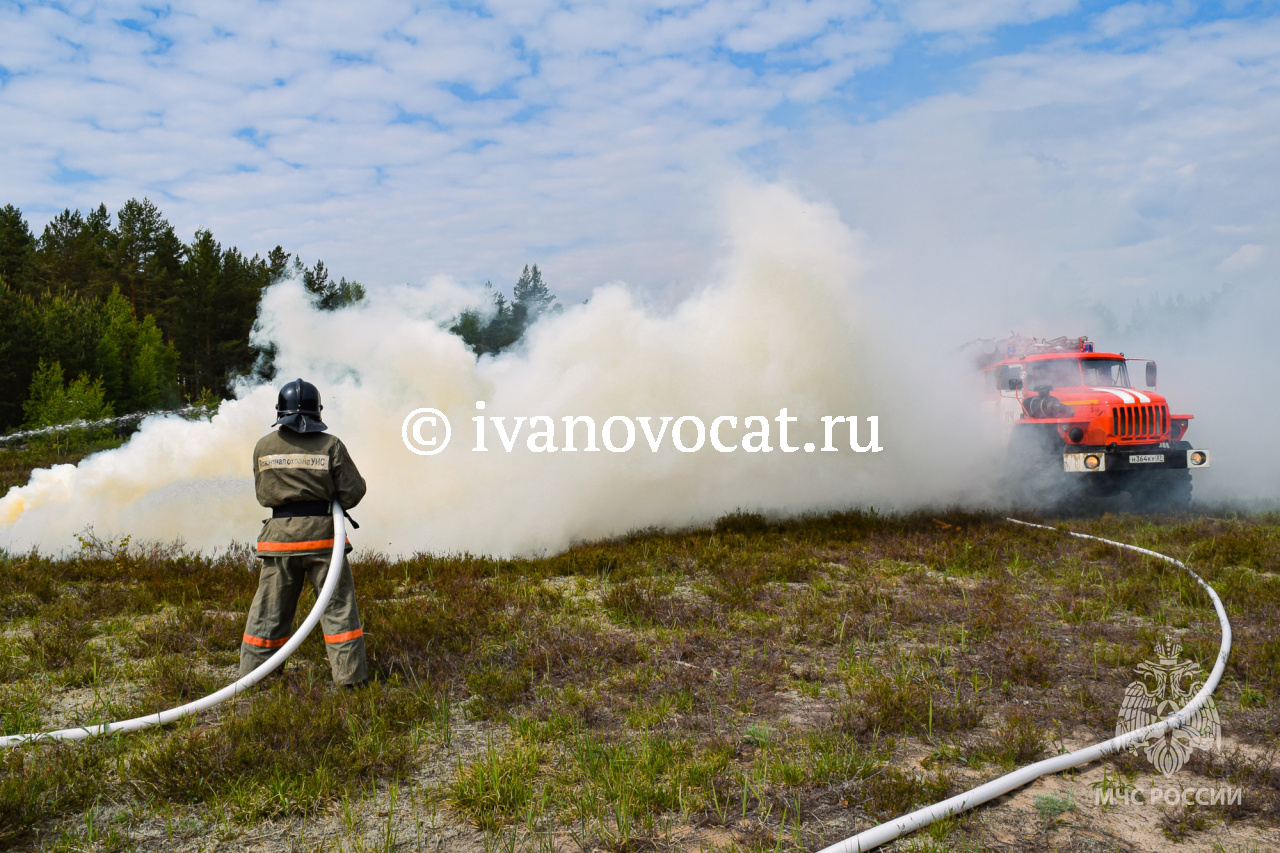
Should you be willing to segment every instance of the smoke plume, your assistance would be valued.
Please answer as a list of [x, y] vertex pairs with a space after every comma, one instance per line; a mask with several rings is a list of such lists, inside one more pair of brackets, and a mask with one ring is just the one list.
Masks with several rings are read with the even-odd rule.
[[[977, 438], [968, 392], [939, 354], [898, 346], [875, 318], [862, 313], [857, 294], [862, 265], [857, 237], [834, 212], [777, 186], [737, 190], [727, 199], [729, 247], [711, 281], [669, 311], [650, 309], [622, 283], [601, 285], [587, 302], [535, 323], [518, 351], [477, 361], [443, 322], [459, 305], [456, 286], [380, 289], [359, 307], [333, 312], [315, 311], [297, 282], [280, 282], [263, 297], [258, 338], [276, 344], [279, 382], [301, 376], [321, 386], [329, 428], [344, 440], [369, 484], [368, 498], [353, 513], [363, 524], [353, 543], [394, 553], [464, 549], [484, 553], [527, 553], [652, 525], [676, 526], [705, 521], [735, 509], [793, 512], [853, 505], [888, 507], [961, 499], [979, 484], [974, 453], [956, 451]], [[265, 512], [253, 499], [250, 450], [274, 419], [275, 386], [247, 386], [210, 421], [150, 418], [124, 447], [37, 473], [0, 500], [0, 545], [61, 549], [89, 525], [99, 534], [182, 541], [207, 549], [254, 538]], [[651, 417], [655, 430], [663, 417], [736, 415], [739, 429], [724, 431], [727, 442], [740, 440], [747, 415], [770, 418], [772, 452], [675, 451], [669, 434], [656, 454], [639, 431], [631, 451], [530, 453], [525, 445], [528, 424], [512, 452], [505, 452], [491, 424], [486, 429], [488, 453], [474, 452], [476, 401], [486, 402], [485, 416], [550, 416], [563, 447], [562, 416], [587, 414], [599, 428], [609, 416]], [[783, 406], [800, 421], [791, 426], [790, 444], [823, 443], [821, 415], [859, 417], [865, 445], [869, 416], [878, 417], [880, 452], [853, 453], [843, 426], [834, 433], [840, 452], [783, 453], [774, 420]], [[401, 424], [412, 409], [430, 406], [446, 413], [454, 434], [447, 449], [435, 456], [414, 456], [401, 441]]]

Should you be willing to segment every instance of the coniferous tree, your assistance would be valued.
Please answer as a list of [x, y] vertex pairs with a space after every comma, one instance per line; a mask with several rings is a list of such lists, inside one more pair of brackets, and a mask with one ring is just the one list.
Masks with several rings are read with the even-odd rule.
[[179, 402], [177, 377], [178, 355], [172, 344], [167, 342], [150, 314], [139, 321], [132, 314], [128, 304], [117, 288], [109, 297], [102, 310], [102, 330], [98, 348], [97, 375], [101, 377], [106, 398], [118, 411], [127, 412], [152, 410], [175, 405]]
[[468, 309], [461, 312], [449, 330], [453, 334], [459, 336], [468, 347], [478, 356], [482, 354], [484, 325], [478, 310]]
[[[111, 404], [105, 401], [101, 380], [91, 380], [85, 373], [65, 387], [63, 369], [58, 362], [47, 363], [41, 360], [34, 375], [24, 409], [26, 414], [25, 425], [31, 428], [39, 428], [81, 421], [94, 421], [113, 417]], [[74, 429], [69, 434], [55, 433], [37, 440], [37, 443], [60, 446], [97, 436], [104, 432], [103, 427]]]
[[[255, 321], [262, 291], [272, 282], [272, 266], [257, 255], [248, 260], [235, 248], [224, 251], [209, 231], [201, 230], [187, 249], [181, 272], [173, 336], [181, 357], [179, 374], [184, 393], [192, 398], [207, 390], [226, 397], [234, 379], [247, 373], [253, 368], [257, 354], [249, 345], [249, 336]], [[275, 264], [281, 253], [276, 253]]]
[[542, 274], [535, 263], [531, 268], [527, 264], [513, 289], [513, 303], [516, 309], [522, 309], [523, 319], [528, 322], [532, 322], [556, 305], [556, 298], [552, 295], [542, 279]]
[[153, 317], [148, 315], [136, 326], [131, 357], [127, 364], [128, 385], [129, 391], [128, 404], [131, 411], [153, 410], [178, 404], [177, 385], [178, 354], [171, 343], [166, 342]]
[[218, 380], [214, 364], [215, 330], [220, 289], [222, 285], [222, 251], [220, 245], [208, 230], [199, 230], [186, 250], [186, 255], [182, 266], [175, 318], [176, 345], [182, 357], [181, 370], [185, 392], [190, 395], [208, 387]]
[[33, 345], [37, 338], [37, 320], [32, 302], [6, 283], [0, 282], [0, 430], [5, 430], [21, 424], [24, 419], [23, 402], [27, 399], [30, 382], [38, 364], [38, 347]]
[[31, 298], [27, 308], [37, 316], [37, 334], [33, 342], [40, 357], [47, 361], [58, 361], [69, 375], [87, 373], [100, 376], [97, 363], [99, 341], [103, 331], [101, 303], [69, 293], [46, 298], [37, 305]]
[[268, 253], [267, 262], [271, 283], [278, 281], [288, 272], [291, 255], [285, 252], [281, 246], [278, 245]]
[[36, 277], [27, 290], [46, 294], [91, 293], [99, 289], [102, 283], [111, 279], [111, 260], [105, 248], [110, 234], [109, 221], [103, 222], [104, 209], [94, 210], [91, 223], [77, 211], [65, 210], [53, 218], [46, 226], [38, 242]]
[[276, 278], [272, 271], [272, 260], [265, 261], [256, 255], [247, 259], [236, 247], [224, 252], [222, 262], [222, 286], [218, 295], [218, 304], [222, 321], [218, 329], [218, 362], [214, 368], [220, 370], [225, 388], [229, 390], [227, 380], [249, 373], [257, 355], [250, 345], [249, 337], [257, 316], [262, 293]]
[[106, 398], [121, 405], [121, 410], [128, 411], [127, 399], [129, 395], [129, 387], [126, 362], [133, 348], [136, 324], [128, 303], [116, 288], [103, 306], [97, 350], [97, 374], [102, 382]]
[[[555, 313], [562, 309], [543, 281], [541, 273], [536, 264], [531, 267], [526, 265], [513, 290], [513, 299], [509, 303], [501, 290], [493, 293], [493, 314], [487, 315], [476, 309], [467, 309], [460, 313], [450, 328], [450, 332], [459, 336], [476, 355], [497, 354], [519, 341], [529, 325], [548, 312]], [[485, 282], [486, 293], [493, 290], [491, 282]]]
[[508, 303], [504, 294], [498, 291], [494, 298], [495, 315], [485, 329], [482, 338], [487, 352], [499, 353], [514, 343], [523, 331], [521, 319], [516, 317], [514, 305]]
[[36, 241], [19, 208], [10, 204], [0, 209], [0, 277], [11, 287], [18, 287], [26, 280], [36, 245]]
[[180, 270], [183, 248], [171, 225], [163, 217], [155, 204], [145, 198], [128, 200], [118, 212], [113, 256], [118, 270], [119, 286], [128, 299], [135, 316], [158, 313], [162, 316], [172, 311], [175, 283]]
[[305, 289], [315, 297], [313, 304], [322, 310], [336, 310], [362, 301], [366, 294], [365, 288], [357, 281], [348, 282], [343, 276], [337, 284], [329, 280], [329, 272], [322, 261], [317, 261], [314, 268], [305, 267], [299, 259], [295, 264], [295, 268], [302, 281]]

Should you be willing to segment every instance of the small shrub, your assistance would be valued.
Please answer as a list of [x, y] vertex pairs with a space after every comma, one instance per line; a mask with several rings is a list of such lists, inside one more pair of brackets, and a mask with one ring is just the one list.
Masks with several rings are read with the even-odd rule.
[[27, 688], [6, 687], [0, 691], [0, 734], [6, 735], [27, 733], [40, 731], [43, 723], [42, 713], [47, 703], [43, 694], [39, 691]]
[[718, 603], [730, 607], [743, 608], [754, 602], [768, 577], [768, 570], [761, 556], [749, 554], [744, 554], [730, 559], [717, 560], [713, 567], [709, 567], [713, 582], [706, 591], [710, 597]]
[[762, 722], [760, 723], [754, 723], [747, 727], [743, 735], [743, 742], [749, 744], [762, 747], [769, 745], [774, 738], [774, 733], [770, 726]]
[[543, 756], [542, 751], [536, 746], [517, 740], [500, 748], [489, 742], [473, 762], [464, 766], [460, 762], [449, 790], [450, 803], [479, 829], [491, 833], [520, 816], [534, 796], [535, 790], [534, 784]]
[[714, 524], [714, 532], [718, 535], [755, 535], [769, 533], [770, 525], [767, 519], [761, 514], [738, 510], [721, 517]]
[[1001, 652], [1002, 657], [1000, 667], [1005, 677], [1012, 683], [1044, 687], [1054, 684], [1061, 676], [1056, 648], [1040, 638], [1028, 635], [1023, 635], [1010, 642], [1003, 645]]
[[604, 596], [601, 603], [613, 618], [620, 623], [642, 627], [655, 624], [670, 625], [682, 621], [689, 608], [682, 606], [683, 602], [676, 601], [670, 595], [671, 585], [652, 578], [636, 578], [612, 585]]
[[[771, 769], [782, 784], [793, 786], [806, 782], [818, 785], [838, 784], [867, 777], [876, 771], [883, 763], [883, 758], [874, 745], [868, 747], [846, 733], [834, 729], [810, 733], [805, 740], [808, 751], [807, 762], [798, 763], [784, 759]], [[782, 753], [781, 743], [778, 752]]]
[[84, 607], [73, 604], [62, 608], [58, 613], [49, 615], [35, 624], [32, 635], [27, 641], [26, 650], [28, 655], [39, 668], [46, 671], [67, 669], [76, 664], [85, 652], [85, 643], [93, 634]]
[[470, 709], [480, 718], [491, 719], [503, 716], [511, 707], [521, 701], [527, 693], [531, 683], [530, 673], [523, 668], [514, 669], [493, 665], [467, 675], [467, 685], [472, 694]]
[[232, 652], [238, 657], [244, 621], [243, 614], [209, 613], [199, 609], [191, 608], [180, 611], [175, 617], [152, 621], [138, 631], [128, 649], [135, 657], [148, 658], [160, 653], [178, 654]]
[[152, 660], [146, 667], [145, 686], [140, 696], [134, 700], [135, 715], [158, 712], [208, 695], [228, 683], [228, 677], [210, 671], [198, 665], [196, 660], [186, 655], [163, 655]]
[[1179, 842], [1186, 840], [1193, 832], [1202, 832], [1210, 827], [1211, 823], [1208, 815], [1196, 806], [1192, 805], [1164, 811], [1160, 815], [1160, 824], [1163, 834], [1172, 841]]
[[1059, 816], [1076, 808], [1075, 802], [1069, 792], [1037, 795], [1033, 798], [1033, 806], [1040, 817], [1048, 820]]
[[836, 719], [840, 727], [860, 735], [908, 733], [920, 736], [972, 729], [981, 723], [984, 713], [980, 705], [966, 696], [957, 697], [943, 692], [932, 693], [927, 684], [906, 677], [881, 677], [873, 680], [837, 712]]
[[863, 804], [867, 811], [880, 820], [887, 820], [905, 814], [917, 807], [945, 799], [951, 790], [951, 779], [945, 772], [937, 772], [924, 774], [906, 772], [895, 767], [885, 765], [863, 780], [860, 791]]
[[1025, 764], [1038, 758], [1045, 752], [1047, 745], [1047, 736], [1030, 713], [1023, 711], [1014, 711], [1005, 720], [997, 734], [997, 743], [1004, 745], [999, 754], [1004, 763], [1016, 765]]

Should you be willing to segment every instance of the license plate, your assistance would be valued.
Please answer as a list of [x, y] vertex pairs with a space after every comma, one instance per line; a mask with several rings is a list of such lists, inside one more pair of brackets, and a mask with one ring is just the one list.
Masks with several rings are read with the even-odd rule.
[[1165, 462], [1165, 454], [1135, 454], [1128, 457], [1131, 464], [1154, 463]]

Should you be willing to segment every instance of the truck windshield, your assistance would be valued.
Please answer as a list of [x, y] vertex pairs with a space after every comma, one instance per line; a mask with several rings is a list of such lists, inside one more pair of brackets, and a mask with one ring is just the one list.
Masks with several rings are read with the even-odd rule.
[[1026, 367], [1027, 376], [1025, 386], [1029, 391], [1044, 385], [1055, 387], [1066, 387], [1081, 385], [1080, 365], [1078, 359], [1053, 359], [1027, 362]]
[[1130, 387], [1126, 364], [1123, 360], [1115, 359], [1084, 359], [1081, 364], [1085, 385], [1094, 386]]

